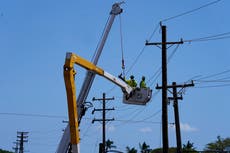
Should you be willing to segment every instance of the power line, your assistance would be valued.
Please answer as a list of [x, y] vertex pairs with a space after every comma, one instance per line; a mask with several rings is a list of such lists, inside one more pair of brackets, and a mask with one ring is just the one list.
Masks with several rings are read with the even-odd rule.
[[225, 84], [221, 85], [216, 85], [204, 86], [200, 86], [194, 88], [211, 88], [224, 87], [230, 86], [230, 84]]
[[229, 70], [225, 70], [221, 72], [216, 73], [203, 77], [199, 78], [199, 79], [193, 81], [199, 81], [205, 79], [214, 77], [225, 74], [230, 72], [230, 68]]
[[189, 43], [193, 42], [206, 41], [216, 40], [225, 39], [229, 39], [230, 37], [230, 32], [224, 32], [226, 33], [222, 33], [214, 35], [202, 37], [193, 39], [185, 40], [183, 41], [185, 42], [189, 42]]
[[226, 78], [222, 78], [213, 80], [200, 80], [196, 82], [203, 83], [217, 83], [230, 82], [230, 80], [225, 80], [228, 79], [230, 78], [230, 77], [224, 77]]
[[48, 115], [36, 114], [32, 114], [18, 113], [0, 113], [0, 115], [4, 115], [17, 116], [33, 117], [37, 117], [48, 118], [68, 118], [66, 116], [62, 116], [52, 115]]
[[183, 16], [189, 14], [204, 8], [209, 6], [212, 5], [213, 5], [221, 1], [222, 0], [216, 0], [214, 1], [213, 1], [209, 3], [203, 5], [199, 7], [185, 12], [171, 17], [164, 19], [160, 22], [163, 22], [167, 21]]
[[130, 123], [128, 122], [133, 123], [144, 123], [157, 124], [161, 124], [161, 122], [145, 121], [143, 120], [120, 120], [116, 119], [116, 121], [121, 122]]
[[[128, 74], [132, 69], [139, 59], [140, 57], [143, 53], [146, 47], [145, 44], [144, 46], [139, 53], [131, 65], [127, 71]], [[150, 36], [148, 40], [151, 40], [154, 35], [159, 27], [160, 27], [160, 24], [157, 24], [155, 28], [154, 29], [154, 30]]]
[[[147, 82], [147, 83], [150, 82], [150, 85], [148, 86], [151, 86], [155, 83], [153, 82], [157, 82], [156, 81], [159, 77], [162, 71], [161, 72], [161, 67], [159, 67], [155, 74], [151, 77], [150, 78]], [[169, 56], [167, 60], [167, 65], [171, 60], [173, 56], [174, 56], [177, 51], [179, 47], [179, 44], [177, 44], [177, 45], [170, 55]], [[151, 82], [149, 81], [154, 80]]]

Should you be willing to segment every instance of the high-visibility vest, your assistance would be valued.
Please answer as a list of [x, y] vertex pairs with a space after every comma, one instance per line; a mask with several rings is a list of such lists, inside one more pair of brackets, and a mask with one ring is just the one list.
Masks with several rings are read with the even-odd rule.
[[130, 86], [133, 87], [137, 87], [137, 85], [136, 81], [131, 79], [132, 80], [128, 80], [124, 81]]
[[146, 88], [146, 84], [144, 80], [143, 79], [140, 83], [140, 88]]
[[131, 80], [125, 80], [126, 83], [131, 86]]
[[137, 87], [137, 84], [135, 80], [131, 80], [131, 87]]

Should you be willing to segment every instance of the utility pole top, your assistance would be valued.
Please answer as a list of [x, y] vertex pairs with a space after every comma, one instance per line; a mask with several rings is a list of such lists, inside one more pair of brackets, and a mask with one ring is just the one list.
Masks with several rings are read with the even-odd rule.
[[92, 112], [93, 115], [95, 111], [101, 111], [102, 113], [102, 119], [95, 119], [95, 117], [92, 121], [93, 124], [95, 121], [102, 122], [102, 143], [99, 144], [99, 153], [104, 153], [108, 152], [106, 150], [106, 122], [110, 121], [114, 121], [115, 120], [114, 118], [110, 119], [106, 119], [106, 111], [115, 110], [114, 108], [106, 108], [106, 100], [114, 100], [114, 97], [110, 98], [106, 98], [106, 96], [104, 92], [103, 94], [103, 98], [97, 98], [93, 97], [93, 101], [97, 100], [98, 101], [103, 101], [103, 104], [102, 109], [95, 109], [94, 107], [94, 110]]

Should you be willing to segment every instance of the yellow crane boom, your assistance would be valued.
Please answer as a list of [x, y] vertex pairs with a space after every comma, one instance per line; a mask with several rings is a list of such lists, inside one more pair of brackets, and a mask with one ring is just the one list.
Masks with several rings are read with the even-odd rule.
[[68, 110], [69, 119], [70, 135], [70, 139], [72, 146], [73, 153], [79, 153], [79, 146], [80, 138], [79, 131], [78, 108], [77, 104], [76, 91], [75, 78], [76, 72], [74, 69], [74, 65], [76, 64], [84, 68], [105, 78], [117, 85], [121, 88], [124, 94], [123, 102], [129, 104], [134, 104], [145, 105], [151, 98], [152, 90], [148, 88], [135, 88], [131, 87], [125, 82], [105, 71], [101, 68], [81, 57], [73, 53], [69, 52], [67, 54], [66, 52], [66, 57], [64, 67], [64, 77], [67, 96]]
[[80, 138], [79, 134], [78, 117], [77, 107], [78, 107], [76, 102], [77, 100], [76, 95], [76, 91], [75, 78], [76, 72], [74, 69], [74, 64], [76, 64], [99, 75], [104, 77], [121, 87], [123, 92], [125, 92], [128, 96], [133, 90], [133, 88], [128, 85], [123, 81], [106, 72], [92, 63], [77, 55], [73, 53], [67, 53], [65, 62], [64, 67], [64, 77], [66, 89], [68, 106], [69, 123], [71, 136], [71, 142], [73, 151], [76, 150], [74, 153], [76, 152], [78, 153], [79, 151], [79, 144]]

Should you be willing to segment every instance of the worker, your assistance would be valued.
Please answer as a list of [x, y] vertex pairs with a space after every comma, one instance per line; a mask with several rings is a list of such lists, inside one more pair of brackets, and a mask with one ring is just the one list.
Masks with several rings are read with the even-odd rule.
[[130, 77], [130, 80], [126, 80], [125, 82], [132, 87], [137, 87], [137, 84], [135, 80], [134, 81], [134, 76], [132, 74]]
[[145, 81], [145, 77], [143, 76], [142, 75], [142, 79], [139, 85], [141, 89], [142, 88], [147, 88], [146, 85]]

